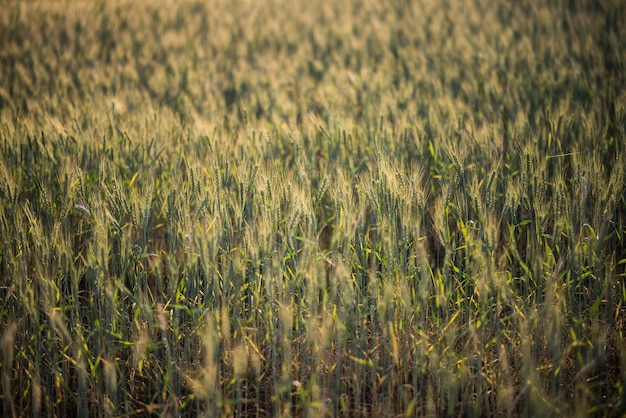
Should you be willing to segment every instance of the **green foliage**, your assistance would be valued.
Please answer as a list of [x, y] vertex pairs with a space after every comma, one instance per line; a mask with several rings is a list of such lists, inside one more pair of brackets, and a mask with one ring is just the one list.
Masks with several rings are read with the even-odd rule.
[[165, 416], [619, 416], [625, 414], [626, 358], [626, 43], [626, 6], [620, 1], [414, 1], [153, 1], [7, 1], [0, 10], [0, 414], [4, 416], [116, 416], [155, 414]]

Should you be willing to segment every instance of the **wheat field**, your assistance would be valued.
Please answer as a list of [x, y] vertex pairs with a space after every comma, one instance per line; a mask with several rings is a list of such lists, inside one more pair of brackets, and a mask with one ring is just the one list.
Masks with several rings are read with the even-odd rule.
[[492, 0], [349, 0], [341, 3], [318, 0], [145, 0], [0, 0], [0, 416], [324, 417], [625, 416], [626, 407], [626, 3], [619, 0]]

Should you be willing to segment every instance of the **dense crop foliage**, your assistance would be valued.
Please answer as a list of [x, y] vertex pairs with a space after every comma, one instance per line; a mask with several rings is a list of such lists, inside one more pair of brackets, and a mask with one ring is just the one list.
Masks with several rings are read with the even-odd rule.
[[619, 416], [626, 413], [626, 7], [624, 1], [454, 0], [441, 1], [197, 0], [129, 1], [1, 0], [0, 9], [0, 415], [7, 416], [379, 416]]

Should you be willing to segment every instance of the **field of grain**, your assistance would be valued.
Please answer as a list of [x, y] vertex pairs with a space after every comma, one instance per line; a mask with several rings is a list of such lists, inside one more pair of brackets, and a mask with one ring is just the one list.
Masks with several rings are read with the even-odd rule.
[[321, 0], [109, 0], [0, 0], [0, 416], [324, 417], [561, 416], [625, 416], [626, 405], [626, 3], [619, 0], [471, 0], [350, 0], [339, 3]]

